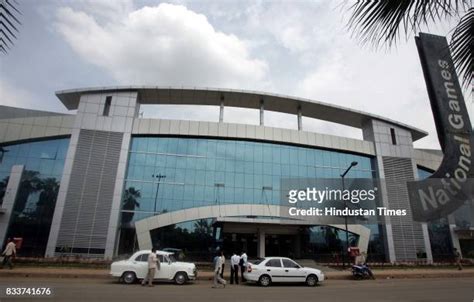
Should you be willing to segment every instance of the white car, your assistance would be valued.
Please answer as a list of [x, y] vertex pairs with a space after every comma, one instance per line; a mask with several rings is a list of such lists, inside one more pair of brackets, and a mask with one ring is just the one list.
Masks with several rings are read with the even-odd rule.
[[282, 257], [266, 257], [266, 258], [249, 263], [248, 263], [246, 272], [244, 274], [245, 279], [252, 282], [257, 282], [262, 286], [268, 286], [273, 282], [298, 282], [305, 283], [309, 286], [314, 286], [319, 282], [323, 282], [325, 277], [323, 272], [317, 269], [307, 267], [303, 267], [291, 259]]
[[[181, 285], [191, 280], [195, 280], [197, 276], [197, 270], [194, 263], [180, 262], [176, 261], [172, 253], [161, 251], [155, 251], [161, 263], [159, 270], [156, 270], [154, 280], [166, 280], [173, 281], [177, 284]], [[144, 250], [134, 253], [129, 259], [113, 262], [111, 265], [110, 276], [117, 277], [123, 282], [127, 284], [131, 284], [146, 277], [148, 269], [148, 264], [147, 260], [151, 250]]]

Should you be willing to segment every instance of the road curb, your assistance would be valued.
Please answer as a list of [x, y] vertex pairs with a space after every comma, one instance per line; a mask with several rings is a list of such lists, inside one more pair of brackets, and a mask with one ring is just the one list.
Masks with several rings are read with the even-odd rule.
[[18, 272], [12, 271], [10, 272], [0, 272], [0, 277], [14, 277], [37, 278], [66, 278], [89, 279], [103, 279], [110, 278], [110, 276], [102, 274], [92, 274], [82, 273], [78, 274], [74, 273], [53, 273], [43, 272], [45, 273], [37, 272], [33, 272], [29, 273], [25, 272]]
[[[376, 279], [423, 279], [446, 278], [467, 278], [474, 277], [474, 271], [470, 272], [464, 272], [458, 273], [460, 272], [446, 273], [439, 274], [433, 273], [412, 273], [406, 274], [402, 273], [396, 274], [376, 273], [374, 274]], [[354, 280], [349, 272], [348, 274], [327, 274], [326, 277], [327, 280]]]
[[[71, 271], [55, 272], [30, 272], [10, 270], [0, 270], [0, 277], [27, 278], [52, 278], [87, 279], [111, 279], [113, 278], [106, 273], [100, 272], [93, 272], [89, 273], [85, 272], [75, 272]], [[467, 271], [461, 271], [445, 272], [439, 273], [435, 271], [427, 273], [426, 272], [422, 273], [412, 272], [408, 273], [404, 272], [389, 273], [379, 272], [374, 272], [376, 279], [416, 279], [439, 278], [461, 278], [474, 277], [474, 270]], [[349, 271], [347, 272], [330, 272], [325, 274], [327, 280], [353, 280]], [[214, 279], [212, 273], [205, 272], [198, 276], [197, 280], [206, 281], [210, 281]]]

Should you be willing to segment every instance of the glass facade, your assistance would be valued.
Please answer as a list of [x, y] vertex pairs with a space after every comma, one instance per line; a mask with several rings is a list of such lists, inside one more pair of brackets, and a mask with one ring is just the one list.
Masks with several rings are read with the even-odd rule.
[[311, 227], [306, 227], [302, 233], [302, 245], [301, 258], [314, 259], [319, 262], [329, 262], [336, 263], [341, 262], [341, 251], [345, 250], [345, 247], [350, 246], [357, 246], [359, 237], [358, 235], [348, 232], [349, 245], [346, 242], [346, 235], [345, 230], [339, 229], [329, 226], [315, 226]]
[[338, 152], [277, 144], [244, 141], [188, 138], [156, 137], [133, 137], [130, 153], [126, 181], [125, 197], [135, 195], [135, 203], [129, 200], [124, 203], [123, 210], [133, 212], [133, 216], [126, 219], [138, 220], [155, 214], [202, 206], [233, 204], [280, 204], [280, 179], [285, 177], [320, 178], [336, 178], [354, 161], [358, 161], [359, 165], [350, 171], [348, 178], [373, 178], [370, 157], [349, 154]]
[[68, 138], [48, 140], [6, 145], [2, 145], [3, 153], [0, 164], [0, 204], [2, 203], [11, 170], [13, 165], [26, 165], [15, 202], [6, 237], [23, 237], [22, 246], [18, 253], [22, 256], [43, 256], [47, 242], [62, 173], [69, 142]]
[[[150, 235], [154, 246], [162, 250], [178, 252], [178, 258], [187, 259], [210, 261], [209, 255], [212, 254], [214, 245], [212, 219], [200, 219], [171, 225], [151, 231]], [[175, 247], [185, 247], [183, 249]]]
[[[347, 178], [373, 178], [374, 174], [371, 162], [371, 157], [319, 149], [271, 143], [219, 139], [163, 137], [132, 137], [122, 208], [119, 254], [132, 252], [130, 247], [135, 246], [133, 222], [154, 215], [190, 208], [214, 205], [239, 204], [270, 204], [279, 205], [281, 196], [280, 187], [280, 178], [339, 178], [341, 173], [355, 160], [359, 164], [348, 173]], [[380, 240], [379, 226], [371, 226], [373, 239]], [[160, 242], [159, 247], [169, 246], [171, 242]], [[173, 226], [173, 230], [181, 229], [181, 226]], [[154, 231], [163, 234], [164, 229]], [[183, 246], [173, 246], [173, 248], [183, 248]], [[190, 250], [195, 248], [188, 244]], [[377, 252], [383, 255], [383, 250]]]

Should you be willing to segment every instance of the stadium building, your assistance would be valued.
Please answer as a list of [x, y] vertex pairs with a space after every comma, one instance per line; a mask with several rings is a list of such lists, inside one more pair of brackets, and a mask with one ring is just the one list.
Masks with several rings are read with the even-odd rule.
[[[181, 249], [189, 258], [205, 258], [218, 246], [230, 252], [244, 250], [252, 257], [278, 255], [314, 259], [325, 262], [335, 261], [345, 245], [344, 226], [321, 224], [317, 218], [289, 219], [280, 215], [280, 178], [337, 178], [354, 161], [359, 162], [347, 175], [352, 178], [379, 178], [387, 180], [382, 188], [380, 206], [411, 209], [406, 189], [390, 185], [390, 181], [407, 181], [427, 177], [442, 163], [441, 151], [415, 149], [412, 143], [428, 135], [423, 130], [379, 116], [316, 101], [272, 94], [231, 90], [193, 89], [133, 86], [82, 89], [61, 91], [55, 93], [65, 107], [76, 113], [66, 114], [0, 106], [0, 243], [11, 237], [24, 238], [18, 255], [52, 257], [66, 254], [88, 257], [110, 258], [153, 246]], [[369, 225], [348, 225], [350, 245], [367, 252], [371, 261], [437, 261], [451, 257], [454, 246], [466, 255], [474, 250], [473, 228], [474, 206], [468, 202], [451, 215], [429, 223], [414, 222], [410, 212], [405, 217], [388, 217], [385, 223]], [[140, 117], [140, 106], [152, 104], [218, 106], [220, 119], [214, 122], [181, 120], [152, 119]], [[303, 130], [303, 117], [336, 123], [361, 129], [363, 140]], [[260, 110], [259, 125], [227, 123], [223, 119], [226, 106]], [[293, 114], [299, 128], [294, 130], [265, 126], [265, 111]]]

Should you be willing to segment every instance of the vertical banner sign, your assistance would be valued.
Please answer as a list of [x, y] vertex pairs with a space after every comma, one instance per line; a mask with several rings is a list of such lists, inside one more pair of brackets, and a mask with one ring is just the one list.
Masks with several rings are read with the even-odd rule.
[[451, 213], [466, 202], [473, 201], [474, 197], [474, 185], [473, 156], [474, 142], [473, 131], [463, 96], [445, 37], [421, 33], [415, 38], [419, 54], [430, 101], [439, 140], [444, 156], [441, 164], [437, 171], [428, 179], [408, 183], [410, 202], [414, 220], [424, 222], [443, 217]]

